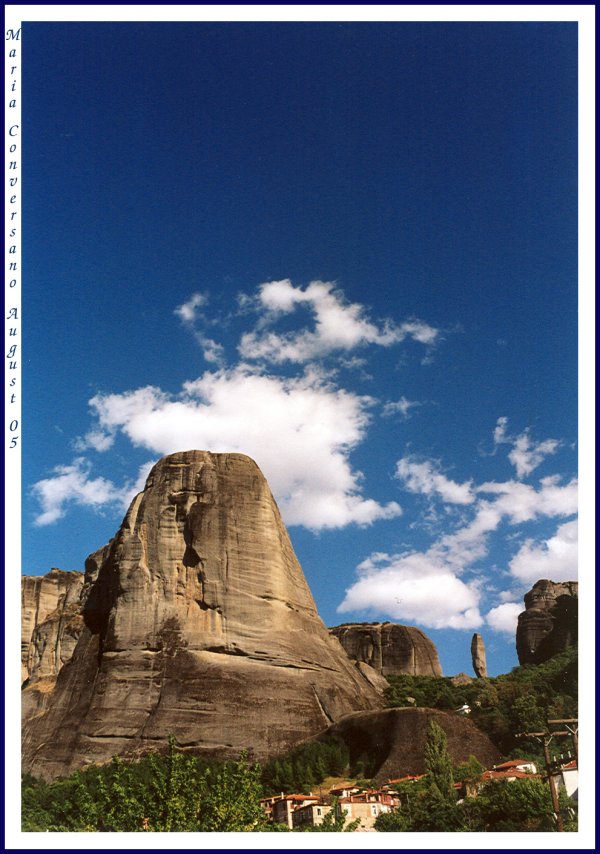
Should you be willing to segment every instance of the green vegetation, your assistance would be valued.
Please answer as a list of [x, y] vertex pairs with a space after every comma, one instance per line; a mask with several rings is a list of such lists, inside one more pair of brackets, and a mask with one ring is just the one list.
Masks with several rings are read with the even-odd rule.
[[431, 720], [428, 725], [427, 738], [424, 750], [424, 761], [427, 775], [428, 787], [445, 800], [453, 802], [456, 798], [453, 782], [452, 760], [447, 749], [447, 738], [445, 732], [435, 721]]
[[[416, 790], [411, 798], [400, 808], [393, 812], [380, 815], [375, 822], [376, 830], [382, 832], [535, 832], [540, 831], [555, 832], [556, 828], [550, 793], [547, 784], [538, 779], [524, 779], [512, 781], [493, 781], [484, 785], [477, 797], [470, 797], [459, 803], [454, 803], [439, 797], [426, 787]], [[572, 804], [563, 791], [559, 799], [562, 814], [565, 821], [565, 830], [574, 832], [577, 828], [576, 816]]]
[[307, 793], [311, 791], [329, 775], [342, 775], [348, 770], [349, 756], [347, 747], [340, 740], [328, 739], [323, 741], [304, 744], [283, 756], [270, 761], [263, 767], [262, 778], [265, 795], [277, 794], [281, 792], [294, 793]]
[[478, 727], [487, 734], [506, 758], [521, 757], [542, 760], [539, 743], [535, 740], [519, 739], [515, 737], [518, 733], [539, 730], [546, 727], [546, 719], [577, 717], [577, 648], [571, 648], [540, 665], [527, 665], [514, 668], [510, 673], [491, 678], [475, 679], [464, 685], [454, 685], [449, 677], [405, 676], [387, 676], [390, 686], [386, 693], [388, 707], [398, 707], [411, 705], [448, 710], [456, 709], [466, 702], [472, 709], [471, 718]]
[[223, 764], [205, 762], [181, 752], [171, 737], [167, 755], [150, 754], [137, 762], [126, 762], [116, 757], [110, 764], [75, 773], [71, 777], [48, 784], [28, 776], [23, 781], [22, 827], [24, 831], [229, 831], [257, 831], [265, 829], [266, 821], [259, 802], [262, 792], [259, 765], [250, 764], [244, 753], [237, 761]]
[[[425, 753], [427, 777], [417, 783], [405, 784], [401, 791], [401, 807], [393, 812], [380, 815], [375, 822], [375, 829], [381, 832], [450, 832], [557, 831], [549, 786], [538, 778], [509, 781], [492, 781], [482, 786], [477, 797], [468, 797], [457, 803], [453, 779], [476, 782], [484, 770], [474, 756], [453, 771], [444, 732], [433, 720], [429, 724]], [[572, 831], [577, 829], [575, 809], [563, 790], [559, 797], [559, 804], [565, 825], [565, 830]]]

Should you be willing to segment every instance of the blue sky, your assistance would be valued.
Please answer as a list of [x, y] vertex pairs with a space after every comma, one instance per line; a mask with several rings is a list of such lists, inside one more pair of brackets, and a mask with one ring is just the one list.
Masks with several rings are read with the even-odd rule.
[[23, 26], [23, 258], [24, 266], [23, 573], [43, 574], [53, 566], [81, 570], [86, 556], [113, 536], [148, 467], [165, 453], [188, 448], [246, 452], [262, 466], [285, 517], [296, 550], [325, 623], [388, 619], [421, 627], [436, 642], [445, 674], [471, 670], [469, 646], [474, 630], [484, 635], [492, 675], [517, 664], [513, 631], [524, 593], [537, 579], [572, 580], [577, 574], [577, 29], [574, 23], [83, 24], [31, 23]]

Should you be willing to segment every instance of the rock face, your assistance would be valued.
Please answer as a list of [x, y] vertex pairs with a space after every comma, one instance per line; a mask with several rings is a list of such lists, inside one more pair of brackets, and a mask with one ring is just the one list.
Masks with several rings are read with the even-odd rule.
[[578, 637], [578, 582], [555, 583], [549, 580], [539, 580], [524, 597], [526, 610], [519, 615], [516, 638], [517, 652], [520, 664], [538, 664], [565, 650], [569, 647], [577, 645]]
[[54, 568], [47, 575], [23, 577], [21, 581], [22, 633], [21, 646], [22, 680], [56, 676], [63, 664], [70, 659], [83, 626], [79, 601], [84, 579], [83, 573], [67, 572]]
[[143, 492], [134, 499], [115, 539], [88, 559], [81, 601], [83, 628], [70, 661], [62, 667], [46, 709], [26, 719], [23, 736], [23, 770], [50, 779], [119, 754], [129, 756], [165, 745], [170, 733], [193, 752], [223, 758], [237, 756], [243, 748], [251, 748], [257, 760], [269, 757], [314, 734], [348, 712], [381, 707], [381, 695], [344, 653], [322, 623], [268, 485], [255, 463], [243, 455], [188, 451], [166, 457], [152, 469]]
[[468, 718], [452, 713], [423, 708], [398, 708], [379, 711], [348, 714], [318, 737], [334, 736], [340, 738], [349, 748], [351, 768], [362, 767], [364, 775], [381, 783], [404, 776], [425, 773], [423, 750], [426, 742], [428, 721], [432, 719], [443, 728], [447, 736], [448, 750], [455, 764], [468, 760], [470, 755], [475, 755], [486, 768], [499, 760], [500, 753], [487, 736]]
[[383, 676], [408, 674], [413, 675], [442, 676], [442, 671], [435, 645], [420, 629], [388, 622], [371, 624], [347, 624], [329, 629], [331, 634], [337, 638], [351, 659], [368, 664]]
[[471, 647], [472, 664], [475, 673], [478, 678], [483, 678], [487, 676], [487, 669], [485, 647], [483, 639], [479, 633], [475, 633], [472, 638]]

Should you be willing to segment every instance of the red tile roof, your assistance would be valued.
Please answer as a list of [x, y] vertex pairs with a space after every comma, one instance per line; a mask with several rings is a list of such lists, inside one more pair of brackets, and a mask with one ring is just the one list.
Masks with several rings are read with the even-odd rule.
[[420, 780], [427, 776], [427, 774], [423, 774], [419, 775], [408, 775], [401, 778], [390, 779], [386, 785], [388, 785], [403, 782]]
[[538, 778], [540, 775], [522, 771], [515, 768], [516, 769], [504, 769], [485, 771], [482, 775], [481, 780], [486, 781], [500, 779], [531, 779]]
[[494, 769], [503, 769], [514, 768], [518, 766], [525, 765], [536, 765], [532, 760], [522, 759], [516, 759], [507, 761], [494, 766]]

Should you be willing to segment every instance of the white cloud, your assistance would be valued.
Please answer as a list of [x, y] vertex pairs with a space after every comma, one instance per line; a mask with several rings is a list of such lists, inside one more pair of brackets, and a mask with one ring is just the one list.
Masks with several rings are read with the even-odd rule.
[[[504, 525], [515, 525], [540, 519], [573, 515], [577, 508], [577, 483], [575, 479], [562, 486], [557, 476], [541, 479], [539, 489], [516, 481], [477, 485], [456, 484], [438, 473], [437, 466], [429, 461], [418, 463], [411, 458], [403, 458], [398, 463], [398, 475], [411, 491], [439, 498], [448, 505], [456, 505], [457, 499], [464, 504], [463, 516], [456, 530], [443, 535], [424, 551], [391, 556], [377, 552], [358, 566], [359, 579], [348, 589], [338, 611], [372, 612], [434, 628], [473, 628], [481, 624], [478, 583], [473, 581], [466, 583], [458, 577], [488, 556], [490, 535]], [[574, 577], [573, 566], [576, 556], [576, 523], [568, 522], [560, 526], [556, 536], [539, 547], [528, 540], [510, 563], [509, 570], [522, 581], [534, 581], [542, 577], [568, 581]], [[514, 613], [515, 603], [505, 602], [491, 610], [486, 618], [491, 626], [499, 631], [507, 631]], [[492, 495], [492, 499], [479, 497], [481, 493]], [[472, 514], [468, 522], [463, 519], [467, 513]]]
[[472, 483], [468, 482], [461, 484], [452, 481], [438, 471], [438, 463], [428, 460], [420, 462], [413, 457], [404, 457], [397, 462], [396, 475], [400, 480], [404, 481], [405, 488], [409, 491], [430, 496], [438, 494], [443, 501], [452, 504], [471, 504], [475, 499], [471, 489]]
[[[378, 325], [366, 318], [364, 307], [357, 303], [346, 303], [343, 294], [332, 282], [313, 281], [304, 289], [294, 286], [289, 279], [261, 284], [256, 305], [265, 312], [260, 319], [256, 329], [243, 335], [238, 349], [243, 358], [268, 360], [274, 363], [303, 363], [326, 356], [333, 352], [350, 351], [357, 347], [369, 344], [375, 344], [386, 347], [400, 342], [407, 337], [431, 347], [439, 337], [439, 330], [419, 320], [410, 320], [399, 325], [389, 320]], [[279, 333], [268, 328], [282, 316], [294, 313], [300, 305], [308, 308], [314, 316], [314, 329], [303, 329], [299, 331]]]
[[383, 406], [382, 413], [383, 417], [390, 417], [399, 413], [403, 420], [407, 420], [410, 416], [410, 410], [423, 405], [421, 401], [412, 401], [403, 396], [397, 401], [389, 401]]
[[561, 444], [559, 440], [549, 439], [539, 442], [532, 441], [528, 429], [517, 436], [510, 437], [507, 433], [508, 420], [505, 416], [498, 418], [494, 433], [494, 442], [496, 446], [500, 444], [512, 444], [513, 448], [508, 455], [510, 462], [515, 466], [517, 477], [520, 479], [527, 476], [542, 463], [546, 456], [556, 453]]
[[513, 450], [509, 454], [509, 459], [516, 469], [517, 477], [521, 478], [527, 476], [542, 463], [546, 456], [555, 453], [560, 443], [556, 440], [550, 439], [537, 443], [533, 443], [526, 432], [516, 438]]
[[111, 505], [117, 505], [122, 509], [126, 509], [134, 495], [142, 489], [148, 473], [154, 461], [145, 464], [141, 467], [135, 484], [127, 484], [123, 487], [117, 487], [113, 482], [102, 477], [90, 478], [91, 463], [80, 456], [67, 466], [57, 466], [54, 470], [54, 476], [37, 482], [31, 489], [40, 502], [42, 511], [35, 521], [36, 526], [44, 526], [55, 522], [65, 515], [67, 506], [71, 504], [99, 509]]
[[371, 611], [395, 620], [432, 628], [472, 629], [481, 625], [483, 621], [478, 609], [479, 593], [475, 582], [467, 584], [458, 578], [431, 555], [415, 553], [403, 555], [388, 555], [379, 553], [359, 564], [359, 580], [346, 590], [345, 598], [336, 610], [340, 613]]
[[490, 610], [485, 617], [486, 623], [495, 631], [508, 634], [514, 638], [516, 634], [517, 623], [519, 614], [524, 610], [524, 606], [520, 604], [512, 602], [505, 602]]
[[224, 350], [223, 346], [205, 333], [203, 329], [198, 329], [198, 324], [205, 326], [208, 322], [205, 316], [199, 309], [208, 304], [208, 295], [196, 291], [189, 299], [174, 310], [174, 314], [179, 317], [185, 327], [191, 330], [202, 349], [205, 360], [211, 364], [220, 365], [224, 362]]
[[174, 314], [180, 318], [184, 323], [193, 324], [197, 317], [197, 309], [207, 304], [208, 300], [207, 296], [201, 292], [196, 292], [185, 302], [174, 310]]
[[479, 493], [495, 494], [499, 496], [493, 503], [496, 510], [515, 524], [530, 521], [543, 516], [567, 516], [576, 514], [578, 506], [578, 481], [574, 478], [565, 485], [560, 485], [560, 477], [551, 476], [540, 480], [540, 489], [515, 481], [496, 483], [485, 483], [476, 488]]
[[173, 397], [152, 386], [120, 394], [97, 395], [89, 401], [98, 421], [93, 434], [113, 438], [120, 430], [134, 445], [162, 455], [185, 449], [205, 449], [217, 452], [242, 452], [254, 458], [267, 478], [286, 522], [314, 529], [339, 528], [349, 524], [368, 525], [376, 520], [397, 517], [402, 511], [396, 501], [382, 504], [361, 494], [361, 473], [352, 469], [349, 458], [350, 451], [363, 440], [370, 418], [371, 399], [335, 387], [324, 372], [309, 369], [302, 377], [284, 378], [264, 374], [246, 365], [233, 369], [207, 372], [197, 380], [185, 383], [181, 393]]
[[578, 569], [578, 524], [576, 519], [559, 526], [554, 536], [540, 543], [529, 539], [525, 541], [518, 552], [511, 560], [509, 566], [510, 572], [517, 578], [523, 582], [531, 583], [541, 579], [547, 579], [555, 581], [568, 581], [577, 579]]

